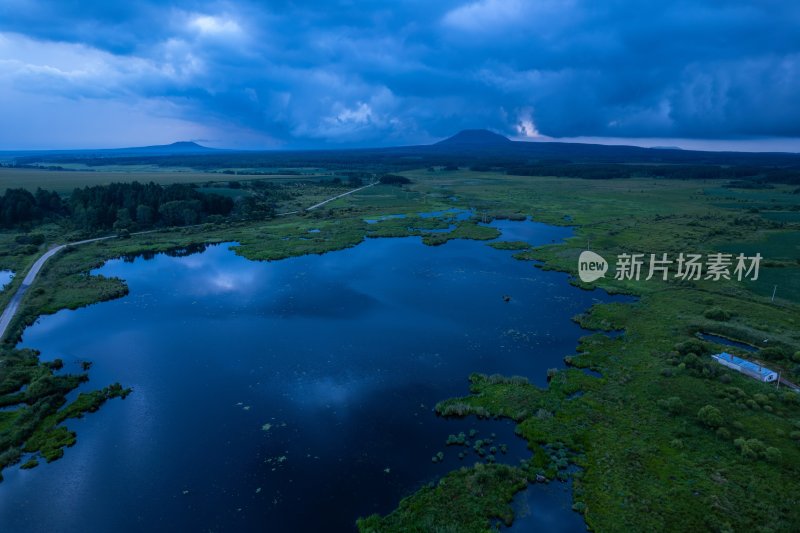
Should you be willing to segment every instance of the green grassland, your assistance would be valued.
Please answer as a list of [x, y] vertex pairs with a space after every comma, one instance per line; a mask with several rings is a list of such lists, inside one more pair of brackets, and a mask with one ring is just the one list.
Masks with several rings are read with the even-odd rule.
[[[277, 260], [295, 255], [327, 252], [357, 245], [366, 238], [416, 236], [428, 245], [444, 245], [451, 238], [492, 239], [497, 233], [473, 220], [456, 223], [447, 217], [423, 218], [417, 214], [456, 207], [473, 209], [479, 218], [532, 216], [535, 221], [575, 226], [575, 236], [564, 243], [535, 247], [523, 242], [491, 245], [517, 251], [516, 257], [540, 267], [576, 274], [577, 258], [586, 245], [609, 260], [621, 253], [760, 252], [766, 261], [757, 281], [617, 281], [608, 276], [591, 285], [570, 281], [582, 288], [637, 295], [635, 304], [597, 304], [574, 319], [585, 328], [602, 330], [625, 329], [624, 335], [615, 338], [587, 332], [575, 354], [564, 354], [567, 369], [549, 372], [549, 387], [540, 390], [522, 379], [473, 375], [463, 398], [444, 399], [436, 408], [441, 416], [499, 416], [513, 419], [532, 450], [531, 459], [519, 466], [481, 465], [461, 469], [408, 496], [393, 513], [359, 520], [361, 531], [487, 531], [494, 520], [511, 521], [510, 498], [538, 475], [554, 480], [573, 476], [575, 507], [597, 531], [741, 530], [792, 531], [800, 521], [800, 395], [753, 381], [714, 364], [707, 355], [721, 348], [697, 339], [696, 332], [714, 333], [753, 344], [770, 340], [758, 356], [794, 381], [800, 381], [800, 309], [798, 223], [770, 220], [753, 212], [751, 204], [776, 204], [789, 212], [800, 200], [788, 187], [746, 191], [747, 198], [720, 199], [717, 182], [640, 179], [598, 180], [508, 176], [498, 173], [462, 171], [439, 172], [422, 169], [403, 173], [414, 181], [409, 187], [375, 186], [299, 216], [178, 229], [91, 244], [68, 250], [49, 263], [26, 300], [8, 338], [13, 339], [39, 315], [125, 295], [125, 282], [86, 274], [109, 258], [144, 252], [179, 250], [202, 243], [237, 242], [236, 252], [252, 260]], [[73, 441], [53, 424], [67, 408], [56, 401], [30, 432], [7, 443], [0, 467], [28, 457], [49, 459]], [[3, 359], [12, 362], [0, 367], [0, 400], [6, 405], [32, 405], [19, 389], [52, 375], [47, 367], [8, 344]], [[0, 412], [0, 436], [14, 433], [26, 408]], [[0, 245], [9, 247], [7, 263], [23, 270], [36, 254], [11, 255], [13, 238], [3, 237]], [[74, 383], [43, 383], [57, 399]], [[294, 204], [311, 205], [320, 191], [293, 199]], [[395, 214], [407, 215], [370, 224], [364, 220]], [[769, 300], [774, 283], [780, 287], [774, 303]], [[595, 369], [602, 377], [589, 376], [579, 369]]]

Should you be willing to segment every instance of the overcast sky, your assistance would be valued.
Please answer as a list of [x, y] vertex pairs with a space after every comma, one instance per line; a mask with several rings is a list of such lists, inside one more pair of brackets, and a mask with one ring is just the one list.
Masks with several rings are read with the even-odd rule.
[[559, 138], [648, 145], [800, 151], [800, 4], [797, 0], [687, 1], [610, 0], [450, 0], [293, 2], [146, 0], [131, 2], [103, 0], [0, 0], [0, 149], [106, 147], [158, 144], [188, 139], [219, 147], [260, 148], [342, 147], [429, 143], [466, 128], [488, 128], [512, 137], [536, 140]]

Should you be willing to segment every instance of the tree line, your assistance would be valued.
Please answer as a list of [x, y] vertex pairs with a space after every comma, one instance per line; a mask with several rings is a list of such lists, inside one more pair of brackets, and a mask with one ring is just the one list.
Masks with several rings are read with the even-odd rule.
[[[506, 174], [521, 176], [554, 176], [587, 179], [613, 179], [642, 177], [647, 178], [712, 180], [737, 180], [741, 183], [750, 183], [757, 187], [764, 183], [800, 183], [800, 167], [778, 168], [747, 166], [701, 165], [660, 165], [650, 164], [646, 165], [607, 163], [577, 163], [555, 160], [505, 167]], [[473, 166], [471, 170], [479, 170]]]
[[188, 185], [178, 184], [163, 186], [151, 182], [146, 184], [135, 182], [76, 188], [67, 200], [62, 198], [56, 193], [39, 189], [34, 194], [24, 189], [7, 189], [0, 199], [0, 227], [9, 228], [32, 225], [48, 221], [65, 221], [76, 227], [87, 231], [145, 229], [154, 227], [190, 225], [203, 222], [214, 216], [223, 217], [228, 216], [234, 208], [233, 199], [219, 195], [203, 193]]

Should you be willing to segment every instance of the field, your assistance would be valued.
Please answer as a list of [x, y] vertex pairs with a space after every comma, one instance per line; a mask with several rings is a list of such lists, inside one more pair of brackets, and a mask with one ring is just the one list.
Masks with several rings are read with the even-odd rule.
[[[451, 473], [440, 483], [409, 495], [391, 515], [363, 517], [361, 531], [486, 531], [492, 518], [512, 519], [507, 505], [512, 495], [538, 476], [552, 480], [574, 477], [574, 507], [596, 531], [737, 530], [791, 531], [800, 521], [800, 395], [783, 388], [777, 390], [720, 367], [707, 356], [723, 348], [697, 338], [696, 332], [713, 333], [762, 347], [758, 357], [793, 381], [800, 381], [800, 225], [763, 216], [758, 205], [791, 214], [800, 203], [800, 197], [790, 186], [740, 192], [720, 187], [719, 181], [642, 179], [595, 180], [508, 176], [503, 173], [420, 169], [402, 172], [414, 182], [404, 187], [380, 185], [335, 201], [312, 213], [275, 219], [217, 223], [95, 243], [70, 250], [48, 265], [14, 325], [11, 339], [39, 315], [121, 296], [127, 291], [123, 282], [84, 275], [108, 258], [148, 251], [163, 251], [211, 242], [240, 241], [237, 253], [254, 260], [270, 260], [355, 246], [365, 238], [422, 235], [420, 229], [446, 229], [453, 220], [417, 217], [417, 213], [454, 208], [473, 209], [476, 219], [457, 223], [450, 233], [425, 234], [427, 245], [446, 245], [448, 238], [489, 239], [493, 234], [477, 222], [489, 218], [529, 216], [538, 221], [575, 227], [575, 236], [566, 242], [530, 249], [516, 242], [517, 259], [576, 275], [578, 254], [588, 247], [610, 260], [622, 253], [761, 253], [765, 261], [758, 281], [615, 280], [610, 275], [589, 286], [573, 278], [572, 283], [588, 290], [597, 288], [639, 296], [636, 303], [595, 305], [574, 319], [588, 330], [575, 354], [564, 354], [566, 369], [548, 371], [550, 386], [541, 390], [518, 379], [464, 374], [464, 397], [445, 399], [436, 407], [441, 416], [500, 416], [514, 419], [532, 451], [532, 458], [520, 466], [479, 465]], [[6, 359], [26, 370], [11, 378], [6, 366], [0, 398], [4, 405], [18, 405], [21, 385], [49, 376], [49, 371], [8, 347]], [[13, 232], [0, 239], [8, 265], [21, 269], [37, 254], [14, 255]], [[45, 452], [53, 455], [58, 440], [50, 418], [34, 428]], [[294, 204], [311, 205], [324, 187], [293, 199]], [[0, 425], [7, 435], [18, 422], [5, 410]], [[595, 332], [618, 329], [626, 332], [615, 339]], [[0, 449], [6, 465], [21, 457]], [[363, 219], [405, 214], [369, 225]], [[42, 251], [59, 234], [51, 230]], [[602, 377], [589, 376], [580, 369], [592, 369]], [[770, 298], [774, 284], [779, 287], [774, 303]], [[66, 395], [69, 383], [56, 388]]]
[[[94, 171], [81, 170], [71, 171], [0, 167], [0, 191], [9, 188], [22, 188], [34, 191], [38, 188], [55, 191], [61, 194], [69, 194], [77, 187], [101, 185], [118, 182], [153, 182], [164, 185], [176, 183], [189, 184], [200, 184], [236, 181], [265, 180], [278, 182], [297, 181], [298, 175], [255, 175], [200, 172], [187, 168], [176, 168], [168, 170], [159, 167], [145, 166], [120, 166], [107, 168], [103, 167]], [[318, 180], [325, 175], [313, 173], [302, 178]]]

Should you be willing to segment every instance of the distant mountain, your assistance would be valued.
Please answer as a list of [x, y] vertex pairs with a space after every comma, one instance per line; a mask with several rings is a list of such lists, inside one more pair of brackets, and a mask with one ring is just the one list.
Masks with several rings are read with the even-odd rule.
[[[596, 169], [597, 176], [612, 177], [618, 174], [630, 174], [631, 164], [662, 165], [689, 165], [698, 167], [694, 175], [701, 175], [702, 166], [708, 165], [728, 167], [740, 165], [773, 168], [760, 170], [753, 176], [763, 176], [766, 172], [786, 174], [786, 180], [800, 180], [800, 154], [786, 153], [708, 152], [681, 149], [672, 147], [648, 148], [633, 146], [541, 141], [537, 142], [512, 141], [502, 135], [483, 129], [463, 130], [451, 137], [434, 144], [427, 145], [331, 150], [307, 150], [245, 151], [208, 148], [194, 142], [178, 142], [174, 144], [128, 148], [68, 151], [0, 152], [0, 163], [22, 166], [73, 163], [101, 166], [106, 164], [125, 165], [151, 164], [165, 166], [188, 166], [199, 169], [276, 167], [281, 168], [316, 167], [348, 171], [363, 169], [389, 171], [438, 166], [481, 167], [504, 169], [510, 172], [559, 172], [564, 175], [585, 174], [577, 165], [628, 165], [612, 169], [604, 168]], [[711, 168], [706, 174], [712, 178], [723, 171]], [[675, 169], [665, 168], [663, 175]]]
[[626, 164], [715, 165], [741, 165], [800, 166], [800, 153], [740, 152], [714, 152], [690, 150], [667, 146], [654, 148], [620, 145], [610, 145], [549, 141], [529, 142], [512, 140], [487, 130], [464, 130], [449, 138], [431, 145], [389, 148], [379, 150], [387, 155], [402, 156], [410, 158], [424, 154], [430, 158], [441, 157], [441, 161], [447, 164], [457, 163], [462, 165], [489, 159], [494, 166], [503, 167], [525, 166], [533, 162], [551, 164]]
[[191, 141], [180, 141], [165, 145], [156, 145], [140, 147], [135, 147], [114, 149], [98, 150], [98, 152], [108, 153], [141, 154], [161, 155], [170, 154], [193, 154], [219, 152], [217, 149], [206, 147]]
[[154, 145], [150, 146], [102, 149], [42, 150], [0, 151], [0, 156], [26, 158], [30, 160], [40, 159], [45, 160], [63, 160], [73, 158], [78, 159], [135, 156], [197, 155], [223, 153], [229, 150], [218, 149], [206, 147], [191, 141], [180, 141], [165, 145]]
[[480, 146], [484, 147], [497, 146], [508, 146], [513, 142], [504, 136], [485, 129], [470, 129], [463, 130], [453, 136], [436, 143], [437, 146], [446, 146], [450, 147], [461, 146]]

